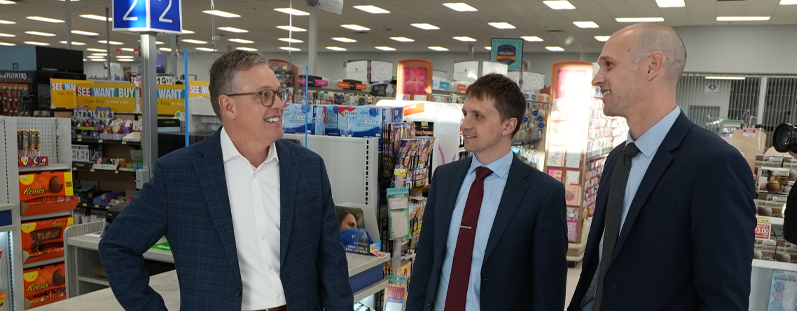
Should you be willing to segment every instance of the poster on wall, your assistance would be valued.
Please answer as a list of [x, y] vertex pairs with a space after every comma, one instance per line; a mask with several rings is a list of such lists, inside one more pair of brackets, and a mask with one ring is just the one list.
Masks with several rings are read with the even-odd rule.
[[76, 108], [76, 83], [89, 84], [94, 82], [90, 81], [65, 79], [64, 79], [50, 79], [51, 95], [51, 103], [54, 107], [61, 108]]
[[524, 40], [520, 38], [499, 38], [493, 37], [491, 43], [491, 60], [503, 63], [508, 65], [508, 70], [522, 70]]
[[426, 95], [426, 86], [427, 68], [408, 67], [404, 68], [404, 94]]
[[373, 60], [371, 63], [371, 83], [390, 83], [393, 79], [393, 62], [377, 61]]
[[129, 83], [94, 83], [81, 81], [76, 84], [76, 106], [87, 106], [92, 110], [98, 107], [108, 107], [115, 112], [135, 112], [136, 108], [135, 93], [135, 88], [133, 84]]

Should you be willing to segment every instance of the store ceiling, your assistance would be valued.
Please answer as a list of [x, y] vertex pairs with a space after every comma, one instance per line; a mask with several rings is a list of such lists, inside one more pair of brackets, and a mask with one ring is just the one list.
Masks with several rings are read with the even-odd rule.
[[[528, 52], [547, 52], [545, 46], [561, 46], [568, 52], [599, 52], [604, 44], [596, 40], [593, 36], [609, 35], [628, 24], [616, 22], [615, 17], [663, 17], [670, 26], [713, 25], [797, 25], [797, 5], [779, 5], [780, 0], [721, 1], [711, 0], [685, 0], [686, 8], [659, 8], [654, 0], [570, 0], [576, 10], [553, 10], [538, 0], [463, 0], [475, 8], [478, 12], [457, 12], [441, 4], [461, 0], [344, 0], [343, 15], [319, 11], [319, 26], [318, 47], [320, 52], [330, 52], [326, 46], [344, 47], [350, 52], [379, 52], [375, 46], [391, 46], [398, 52], [432, 52], [428, 46], [443, 46], [454, 52], [467, 52], [469, 44], [474, 44], [477, 52], [485, 52], [491, 37], [539, 36], [544, 42], [526, 42], [524, 50]], [[218, 30], [217, 49], [224, 51], [229, 47], [252, 47], [264, 52], [278, 51], [288, 43], [277, 40], [288, 36], [288, 32], [275, 27], [289, 24], [289, 15], [272, 9], [291, 6], [289, 0], [215, 0], [215, 9], [240, 14], [239, 18], [214, 17], [216, 27], [228, 26], [245, 29], [250, 32], [240, 34]], [[29, 15], [65, 20], [65, 2], [56, 0], [15, 0], [15, 4], [0, 5], [0, 20], [13, 21], [17, 24], [0, 24], [0, 41], [24, 46], [26, 41], [48, 42], [52, 47], [66, 47], [60, 41], [66, 40], [64, 23], [57, 24], [27, 19]], [[105, 6], [110, 6], [111, 0], [81, 0], [71, 2], [72, 29], [99, 33], [99, 36], [72, 35], [72, 40], [87, 43], [77, 49], [96, 48], [105, 50], [105, 45], [97, 42], [106, 38], [105, 22], [78, 17], [83, 14], [105, 15]], [[201, 12], [210, 9], [211, 1], [183, 0], [184, 28], [196, 33], [180, 35], [179, 49], [211, 46], [211, 16]], [[138, 48], [138, 35], [130, 33], [112, 32], [109, 39], [124, 43], [111, 48]], [[770, 21], [748, 22], [716, 22], [716, 16], [771, 16]], [[352, 8], [363, 4], [371, 4], [389, 10], [390, 14], [372, 14]], [[292, 37], [305, 42], [290, 44], [304, 51], [308, 49], [308, 32], [294, 32]], [[304, 28], [309, 26], [309, 16], [293, 16], [293, 25]], [[594, 21], [600, 28], [582, 29], [574, 26], [573, 21]], [[500, 30], [487, 24], [501, 21], [513, 24], [517, 29]], [[358, 32], [341, 27], [340, 24], [356, 24], [369, 27], [370, 31]], [[410, 23], [429, 23], [439, 26], [440, 30], [423, 30], [413, 27]], [[305, 0], [294, 0], [294, 8], [309, 11]], [[53, 33], [55, 37], [45, 37], [27, 34], [26, 30]], [[407, 43], [390, 40], [391, 36], [409, 37], [416, 41]], [[332, 40], [332, 36], [356, 39], [357, 43], [345, 43]], [[453, 36], [467, 36], [475, 38], [477, 42], [462, 42], [455, 40]], [[255, 41], [250, 44], [229, 42], [230, 37]], [[195, 44], [181, 41], [185, 39], [205, 40], [208, 44]], [[168, 36], [159, 36], [158, 41], [167, 42], [162, 47], [168, 47]], [[13, 34], [17, 37], [2, 37], [1, 33]]]

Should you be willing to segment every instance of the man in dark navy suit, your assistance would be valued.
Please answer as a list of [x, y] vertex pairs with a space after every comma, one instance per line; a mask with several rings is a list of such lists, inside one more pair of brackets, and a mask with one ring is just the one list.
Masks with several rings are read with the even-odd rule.
[[148, 285], [149, 277], [142, 267], [144, 253], [163, 236], [167, 238], [173, 254], [179, 282], [181, 310], [196, 310], [353, 310], [353, 297], [348, 278], [347, 261], [343, 250], [329, 182], [323, 160], [316, 154], [298, 145], [280, 140], [283, 134], [281, 122], [284, 103], [280, 97], [280, 85], [264, 56], [253, 52], [236, 51], [219, 56], [210, 68], [211, 105], [224, 126], [206, 140], [171, 153], [158, 160], [154, 166], [152, 179], [112, 224], [99, 245], [100, 259], [117, 300], [127, 310], [166, 310], [162, 298]]
[[519, 129], [519, 121], [523, 119], [527, 103], [517, 84], [503, 75], [490, 74], [480, 78], [467, 88], [463, 108], [464, 120], [461, 126], [465, 149], [473, 153], [472, 157], [441, 166], [434, 173], [423, 223], [414, 270], [410, 280], [407, 307], [408, 311], [540, 310], [563, 311], [567, 268], [566, 263], [567, 239], [564, 188], [561, 183], [524, 163], [511, 152], [512, 137]]
[[614, 149], [608, 157], [599, 188], [594, 216], [585, 252], [581, 276], [568, 311], [624, 311], [628, 310], [669, 311], [711, 310], [736, 311], [748, 310], [754, 237], [755, 215], [753, 177], [749, 166], [738, 151], [716, 135], [692, 123], [676, 105], [676, 86], [686, 64], [686, 50], [678, 34], [668, 25], [644, 22], [624, 28], [613, 34], [605, 44], [599, 59], [600, 70], [592, 81], [603, 92], [604, 112], [607, 116], [621, 116], [627, 119], [629, 130], [627, 142]]

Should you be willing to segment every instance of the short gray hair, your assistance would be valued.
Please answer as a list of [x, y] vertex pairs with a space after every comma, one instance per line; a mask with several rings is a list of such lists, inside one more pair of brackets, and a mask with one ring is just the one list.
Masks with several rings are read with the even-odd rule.
[[257, 65], [264, 64], [268, 65], [269, 61], [266, 57], [258, 53], [239, 50], [225, 53], [213, 62], [209, 71], [210, 78], [209, 85], [210, 98], [212, 107], [217, 116], [222, 119], [219, 100], [220, 95], [233, 93], [235, 88], [236, 76], [238, 72], [247, 70]]
[[636, 48], [633, 55], [634, 61], [637, 62], [644, 59], [654, 52], [659, 51], [663, 53], [665, 57], [665, 64], [668, 74], [668, 79], [677, 83], [678, 80], [682, 74], [686, 64], [687, 54], [683, 41], [673, 28], [663, 23], [643, 23], [630, 26], [638, 28], [639, 34]]

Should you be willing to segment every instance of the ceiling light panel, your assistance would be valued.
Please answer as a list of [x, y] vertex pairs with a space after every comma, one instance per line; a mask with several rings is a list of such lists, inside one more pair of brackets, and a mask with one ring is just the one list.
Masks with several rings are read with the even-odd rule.
[[490, 46], [485, 46], [484, 48], [487, 50], [491, 50], [493, 48]]
[[434, 25], [426, 23], [412, 23], [411, 26], [425, 30], [436, 30], [440, 29], [440, 28]]
[[26, 41], [23, 43], [31, 45], [47, 46], [51, 44], [47, 43], [34, 41]]
[[131, 48], [121, 48], [122, 51], [135, 52], [135, 49]]
[[14, 46], [17, 44], [5, 42], [0, 42], [0, 46]]
[[301, 40], [293, 38], [280, 38], [277, 40], [290, 43], [301, 43], [304, 41], [302, 40]]
[[196, 50], [210, 52], [216, 51], [214, 49], [210, 48], [201, 47], [197, 47]]
[[276, 8], [273, 10], [280, 12], [296, 16], [308, 16], [311, 14], [310, 13], [296, 9], [292, 8]]
[[553, 10], [567, 10], [576, 9], [576, 7], [572, 5], [569, 1], [543, 1], [543, 3]]
[[16, 35], [12, 34], [4, 33], [0, 33], [0, 37], [16, 37]]
[[97, 52], [106, 52], [107, 54], [107, 50], [104, 49], [90, 48], [85, 49], [88, 51]]
[[611, 37], [609, 36], [594, 36], [594, 38], [598, 41], [605, 42]]
[[346, 43], [351, 43], [358, 42], [354, 39], [343, 37], [333, 37], [332, 40], [333, 40]]
[[254, 41], [245, 39], [235, 38], [231, 38], [227, 41], [239, 43], [248, 44], [254, 43]]
[[718, 16], [716, 20], [719, 21], [766, 21], [770, 20], [770, 16]]
[[182, 34], [194, 34], [195, 32], [190, 30], [184, 29], [182, 30]]
[[390, 37], [391, 40], [393, 40], [401, 42], [414, 42], [415, 40], [410, 38], [404, 37]]
[[591, 21], [574, 21], [573, 24], [580, 28], [599, 28], [599, 27], [595, 22]]
[[206, 41], [191, 39], [182, 39], [181, 41], [183, 42], [197, 44], [207, 44], [207, 42]]
[[59, 19], [50, 18], [38, 16], [28, 16], [27, 19], [45, 22], [52, 23], [64, 23], [64, 21]]
[[257, 49], [248, 47], [236, 47], [237, 50], [250, 51], [255, 52], [253, 51], [257, 51]]
[[370, 28], [355, 24], [342, 24], [341, 27], [349, 29], [356, 31], [369, 31], [370, 29]]
[[467, 4], [462, 2], [457, 2], [459, 3], [443, 3], [443, 5], [453, 10], [460, 12], [473, 12], [478, 11], [477, 9]]
[[290, 51], [301, 51], [301, 49], [293, 47], [280, 47], [280, 49]]
[[330, 50], [337, 51], [345, 51], [348, 49], [344, 48], [335, 46], [328, 46], [325, 48]]
[[[84, 18], [102, 21], [106, 21], [106, 17], [92, 14], [81, 14], [83, 15], [79, 15], [79, 16]], [[108, 16], [107, 21], [113, 21], [113, 18]]]
[[538, 36], [521, 36], [521, 38], [528, 42], [540, 42], [544, 41], [543, 39]]
[[376, 6], [370, 5], [355, 5], [354, 8], [360, 10], [373, 14], [387, 14], [391, 12], [389, 11], [384, 9]]
[[0, 4], [14, 4], [17, 2], [5, 0], [0, 0]]
[[437, 51], [447, 51], [450, 50], [446, 48], [441, 46], [430, 46], [427, 48]]
[[477, 40], [471, 37], [465, 36], [456, 36], [452, 38], [459, 41], [468, 42], [473, 42], [477, 41]]
[[26, 34], [41, 36], [51, 37], [56, 36], [55, 34], [51, 33], [42, 32], [36, 31], [25, 31]]
[[375, 48], [380, 50], [387, 51], [395, 51], [396, 49], [392, 47], [386, 46], [376, 46]]
[[[86, 43], [74, 41], [72, 41], [71, 44], [74, 45], [81, 46], [86, 45]], [[67, 41], [60, 41], [59, 43], [63, 44], [67, 44]]]
[[681, 7], [685, 7], [685, 3], [684, 0], [656, 0], [657, 5], [661, 8]]
[[171, 48], [170, 48], [163, 47], [158, 49], [161, 51], [165, 51], [170, 52], [172, 51]]
[[616, 21], [622, 23], [634, 23], [653, 22], [664, 22], [664, 18], [662, 17], [633, 17], [629, 18], [627, 17], [625, 18], [616, 18]]
[[307, 30], [303, 28], [293, 26], [281, 25], [280, 26], [276, 26], [277, 28], [290, 31], [301, 32], [306, 32]]
[[489, 25], [499, 29], [514, 29], [517, 28], [513, 25], [506, 22], [491, 22], [487, 24]]
[[234, 27], [228, 27], [224, 26], [226, 27], [218, 27], [217, 29], [226, 31], [230, 32], [239, 33], [246, 33], [250, 32], [248, 30]]
[[[114, 41], [109, 41], [107, 44], [114, 45], [123, 45], [123, 43], [122, 42]], [[99, 40], [98, 43], [105, 44], [106, 44], [106, 42], [106, 40]]]
[[797, 0], [781, 0], [779, 4], [780, 5], [797, 5]]
[[227, 18], [236, 18], [241, 16], [238, 14], [233, 13], [224, 11], [216, 10], [205, 10], [201, 12], [208, 14]]
[[562, 47], [558, 46], [546, 46], [546, 49], [550, 51], [564, 51], [564, 49]]
[[79, 30], [71, 30], [71, 33], [76, 34], [88, 36], [97, 36], [100, 34], [98, 33], [85, 31]]

